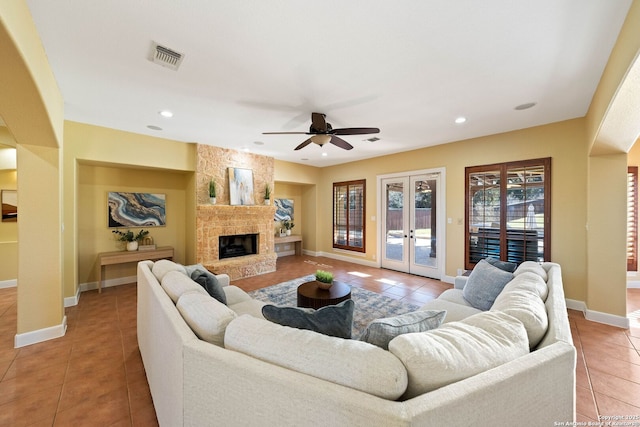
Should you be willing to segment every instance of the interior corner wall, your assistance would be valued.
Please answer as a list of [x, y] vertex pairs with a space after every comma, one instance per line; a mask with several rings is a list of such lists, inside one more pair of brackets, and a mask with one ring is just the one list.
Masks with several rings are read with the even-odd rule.
[[[78, 171], [78, 185], [77, 206], [80, 213], [77, 226], [80, 231], [77, 238], [78, 260], [78, 279], [80, 284], [97, 282], [100, 277], [100, 266], [97, 262], [97, 255], [102, 252], [125, 250], [123, 242], [118, 241], [108, 226], [108, 215], [107, 198], [108, 192], [160, 193], [165, 195], [167, 225], [157, 227], [123, 227], [122, 230], [130, 229], [135, 232], [141, 229], [147, 230], [157, 246], [174, 246], [176, 262], [186, 263], [187, 231], [187, 200], [189, 175], [185, 173], [154, 170], [80, 164]], [[105, 280], [115, 280], [119, 278], [136, 276], [136, 263], [109, 266], [105, 271]]]
[[[62, 240], [60, 194], [60, 150], [55, 148], [17, 144], [19, 209], [18, 232], [20, 239], [18, 250], [18, 306], [17, 335], [61, 325], [64, 315], [62, 292], [61, 249]], [[20, 315], [22, 302], [24, 311], [24, 315]]]
[[[3, 222], [0, 222], [0, 282], [11, 281], [17, 281], [18, 267], [18, 226], [17, 222]], [[17, 174], [16, 170], [0, 170], [0, 190], [17, 190]]]
[[[193, 250], [187, 243], [188, 236], [195, 233], [195, 187], [193, 182], [195, 173], [196, 155], [195, 144], [181, 142], [96, 126], [67, 121], [64, 128], [65, 142], [63, 175], [64, 197], [64, 222], [65, 226], [64, 243], [64, 297], [75, 297], [80, 284], [97, 279], [95, 261], [98, 252], [118, 250], [106, 225], [106, 217], [96, 213], [96, 209], [106, 209], [106, 191], [117, 191], [115, 185], [135, 191], [151, 190], [166, 193], [178, 201], [166, 200], [169, 207], [180, 205], [181, 210], [167, 217], [168, 225], [163, 231], [153, 232], [159, 245], [175, 246], [177, 261], [190, 263]], [[88, 243], [88, 253], [78, 248], [82, 233], [88, 231], [83, 228], [87, 227], [91, 234], [99, 237], [100, 243]], [[96, 199], [96, 206], [91, 208], [88, 220], [84, 221], [83, 207], [78, 200]], [[107, 274], [112, 278], [120, 274], [126, 276], [132, 274], [131, 270], [120, 271], [116, 266], [108, 269]], [[94, 184], [81, 184], [80, 180], [99, 180]], [[105, 182], [113, 177], [113, 188]], [[81, 168], [88, 174], [81, 176]], [[81, 258], [84, 265], [78, 265]], [[82, 269], [82, 279], [79, 274]]]
[[593, 156], [589, 158], [588, 205], [588, 230], [587, 253], [588, 278], [586, 303], [589, 310], [626, 317], [626, 244], [627, 168], [627, 157], [625, 153], [605, 156]]

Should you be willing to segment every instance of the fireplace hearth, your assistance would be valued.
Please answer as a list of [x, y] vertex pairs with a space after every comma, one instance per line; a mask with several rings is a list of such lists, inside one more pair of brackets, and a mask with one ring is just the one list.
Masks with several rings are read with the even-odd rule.
[[224, 259], [249, 255], [257, 254], [258, 242], [258, 234], [243, 234], [241, 235], [219, 236], [219, 258]]

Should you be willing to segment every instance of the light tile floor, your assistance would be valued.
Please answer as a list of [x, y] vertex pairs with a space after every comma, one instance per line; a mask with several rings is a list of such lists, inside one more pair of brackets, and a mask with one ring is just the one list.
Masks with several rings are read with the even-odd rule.
[[[123, 426], [155, 426], [157, 422], [136, 339], [136, 285], [131, 284], [104, 289], [102, 294], [92, 291], [82, 293], [78, 306], [67, 308], [68, 330], [64, 337], [18, 349], [13, 348], [16, 325], [16, 288], [0, 289], [0, 426], [93, 426], [100, 425]], [[638, 312], [629, 331], [588, 321], [579, 312], [569, 311], [569, 317], [578, 354], [577, 373], [577, 421], [596, 421], [599, 415], [640, 415], [640, 288], [628, 291], [628, 312]], [[338, 280], [414, 304], [421, 304], [436, 297], [451, 286], [436, 280], [319, 257], [289, 256], [278, 259], [278, 271], [256, 277], [234, 281], [236, 285], [248, 291], [268, 286], [309, 274], [320, 268], [332, 271]]]

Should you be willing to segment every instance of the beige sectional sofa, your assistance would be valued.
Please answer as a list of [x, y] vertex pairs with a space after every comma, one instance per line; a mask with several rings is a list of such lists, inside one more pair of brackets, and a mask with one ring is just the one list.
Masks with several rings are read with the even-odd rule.
[[[545, 263], [535, 272], [524, 270], [506, 285], [489, 311], [476, 310], [464, 298], [464, 289], [451, 289], [422, 308], [432, 310], [447, 309], [445, 324], [431, 331], [401, 335], [391, 340], [388, 351], [362, 341], [325, 336], [312, 331], [289, 328], [265, 320], [260, 313], [263, 303], [253, 300], [240, 289], [229, 284], [227, 276], [217, 276], [227, 298], [227, 306], [212, 298], [177, 265], [166, 261], [144, 261], [138, 264], [138, 341], [159, 422], [161, 426], [263, 426], [267, 425], [290, 426], [445, 426], [500, 425], [539, 426], [575, 420], [575, 353], [568, 321], [559, 264]], [[540, 318], [540, 305], [546, 318]]]

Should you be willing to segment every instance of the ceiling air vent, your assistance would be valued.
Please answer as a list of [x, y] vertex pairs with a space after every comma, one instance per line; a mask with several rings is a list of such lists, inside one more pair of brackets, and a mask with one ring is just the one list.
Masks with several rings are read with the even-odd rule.
[[167, 68], [174, 70], [177, 70], [181, 63], [183, 59], [184, 55], [165, 47], [153, 42], [151, 51], [150, 60], [155, 63]]

